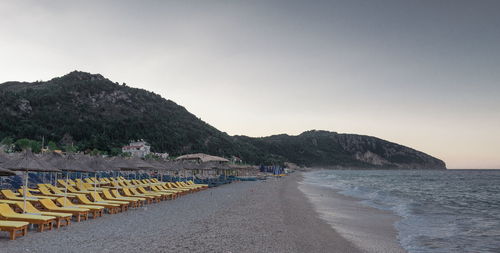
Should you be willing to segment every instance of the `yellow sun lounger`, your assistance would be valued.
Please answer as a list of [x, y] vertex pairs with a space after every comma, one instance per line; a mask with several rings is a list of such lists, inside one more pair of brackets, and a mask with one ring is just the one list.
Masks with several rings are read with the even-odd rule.
[[40, 232], [43, 232], [45, 228], [52, 229], [52, 224], [56, 221], [56, 217], [52, 216], [37, 215], [27, 214], [21, 214], [17, 213], [7, 204], [0, 204], [0, 216], [3, 220], [16, 221], [21, 221], [26, 222], [37, 225]]
[[137, 191], [133, 191], [132, 192], [133, 188], [123, 188], [122, 190], [125, 196], [130, 197], [140, 197], [148, 199], [148, 203], [157, 202], [159, 202], [159, 197], [155, 196], [147, 195], [138, 193]]
[[123, 198], [138, 199], [138, 200], [146, 202], [148, 204], [152, 203], [152, 199], [146, 198], [147, 197], [133, 196], [135, 197], [127, 196], [122, 196], [117, 189], [111, 189], [111, 192], [113, 196], [119, 198]]
[[104, 189], [102, 192], [103, 196], [104, 194], [103, 199], [106, 201], [110, 201], [108, 200], [115, 201], [124, 201], [129, 202], [129, 204], [133, 207], [138, 207], [140, 206], [142, 201], [140, 200], [141, 199], [129, 197], [131, 198], [123, 197], [114, 197], [108, 189]]
[[161, 197], [161, 199], [166, 199], [172, 195], [170, 193], [162, 192], [149, 191], [145, 189], [141, 186], [134, 188], [138, 191], [137, 192], [148, 195], [157, 196]]
[[[24, 207], [24, 203], [22, 202], [16, 201], [15, 205], [21, 210], [25, 210], [27, 214], [43, 215], [50, 216], [54, 216], [56, 219], [56, 228], [60, 228], [62, 226], [66, 226], [70, 225], [70, 221], [72, 217], [72, 214], [65, 213], [51, 212], [47, 212], [41, 211], [36, 208], [29, 202], [26, 203], [26, 210]], [[63, 221], [66, 223], [62, 224], [62, 222]]]
[[104, 212], [104, 210], [105, 208], [101, 206], [83, 205], [77, 204], [72, 203], [68, 198], [60, 197], [62, 198], [58, 198], [56, 201], [61, 207], [68, 208], [78, 208], [89, 209], [89, 213], [93, 214], [92, 215], [92, 218], [102, 217]]
[[170, 198], [172, 199], [176, 199], [178, 196], [178, 192], [176, 191], [170, 190], [166, 190], [159, 187], [161, 186], [150, 186], [150, 187], [153, 192], [157, 192], [166, 193], [170, 194]]
[[[37, 195], [33, 195], [30, 191], [29, 189], [27, 192], [26, 190], [26, 196], [28, 197], [44, 199], [49, 199], [54, 200], [58, 197], [51, 196]], [[24, 189], [18, 189], [18, 192], [22, 195], [24, 196]]]
[[[24, 197], [20, 197], [15, 194], [12, 190], [2, 190], [0, 191], [5, 198], [9, 200], [13, 200], [22, 201], [24, 200]], [[32, 202], [36, 202], [40, 199], [39, 198], [31, 197], [27, 197], [26, 200]]]
[[93, 192], [90, 194], [93, 199], [95, 203], [102, 203], [115, 204], [120, 206], [122, 210], [123, 211], [127, 211], [129, 206], [130, 202], [126, 201], [122, 201], [104, 200], [97, 192]]
[[128, 188], [128, 189], [131, 193], [139, 196], [142, 195], [149, 197], [154, 197], [156, 201], [157, 203], [165, 198], [160, 194], [146, 193], [142, 193], [137, 190], [137, 188]]
[[42, 199], [39, 201], [42, 206], [49, 211], [56, 212], [69, 213], [73, 215], [73, 216], [77, 218], [77, 222], [81, 222], [80, 221], [83, 216], [84, 221], [88, 219], [88, 214], [90, 210], [85, 208], [70, 208], [60, 207], [55, 204], [52, 200], [46, 199]]
[[120, 205], [116, 204], [106, 203], [100, 203], [94, 202], [88, 199], [85, 195], [81, 194], [77, 196], [77, 198], [81, 204], [88, 205], [104, 207], [104, 208], [108, 209], [108, 213], [111, 214], [115, 214], [119, 212], [121, 208]]
[[59, 188], [49, 184], [42, 185], [44, 184], [39, 184], [39, 191], [41, 186], [45, 186], [46, 187], [55, 194], [61, 197], [65, 196], [68, 197], [76, 197], [78, 194], [67, 192], [66, 193], [62, 190]]
[[16, 236], [25, 236], [27, 233], [29, 223], [28, 222], [16, 221], [12, 221], [0, 220], [0, 231], [5, 231], [9, 232], [10, 236], [10, 240], [15, 240]]

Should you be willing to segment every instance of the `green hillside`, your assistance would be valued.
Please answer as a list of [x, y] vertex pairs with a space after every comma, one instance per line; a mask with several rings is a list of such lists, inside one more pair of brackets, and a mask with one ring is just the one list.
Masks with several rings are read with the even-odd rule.
[[113, 82], [100, 75], [74, 71], [62, 77], [55, 78], [46, 82], [8, 82], [0, 85], [0, 139], [11, 137], [15, 139], [27, 138], [37, 140], [53, 141], [61, 145], [71, 141], [79, 150], [86, 151], [96, 149], [106, 151], [123, 146], [131, 140], [144, 139], [152, 145], [152, 150], [156, 152], [167, 152], [174, 156], [187, 153], [200, 152], [229, 157], [235, 155], [250, 163], [282, 163], [286, 161], [309, 166], [387, 167], [396, 168], [446, 168], [443, 162], [418, 151], [373, 137], [321, 131], [308, 131], [298, 136], [278, 135], [262, 138], [252, 138], [244, 136], [229, 136], [204, 122], [181, 106], [154, 93], [141, 89], [133, 88]]

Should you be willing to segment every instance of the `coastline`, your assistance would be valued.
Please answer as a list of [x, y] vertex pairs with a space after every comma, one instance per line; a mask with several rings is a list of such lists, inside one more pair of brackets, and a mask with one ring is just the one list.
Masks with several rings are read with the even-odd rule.
[[298, 187], [308, 198], [321, 218], [330, 225], [342, 236], [362, 250], [366, 252], [389, 253], [403, 253], [408, 252], [398, 243], [398, 233], [394, 225], [402, 218], [389, 211], [382, 210], [365, 205], [360, 202], [363, 200], [341, 194], [338, 190], [332, 188], [309, 183], [302, 181]]
[[243, 182], [234, 183], [187, 195], [179, 199], [150, 205], [123, 213], [77, 223], [73, 222], [71, 226], [51, 231], [41, 233], [30, 231], [29, 236], [19, 238], [15, 241], [0, 240], [0, 247], [7, 252], [136, 252], [140, 251], [151, 252], [325, 252], [354, 253], [361, 252], [354, 244], [345, 239], [317, 215], [313, 207], [306, 197], [297, 187], [302, 177], [300, 173], [294, 173], [285, 178], [272, 178], [265, 181]]

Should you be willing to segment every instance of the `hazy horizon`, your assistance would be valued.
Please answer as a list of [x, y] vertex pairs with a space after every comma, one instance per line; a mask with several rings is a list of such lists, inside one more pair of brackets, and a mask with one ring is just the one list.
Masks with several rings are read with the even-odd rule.
[[0, 24], [0, 58], [0, 82], [46, 80], [77, 70], [101, 74], [113, 81], [152, 91], [174, 101], [216, 128], [232, 135], [265, 136], [284, 133], [294, 135], [312, 129], [369, 135], [408, 146], [444, 160], [449, 168], [500, 168], [500, 16], [500, 1], [407, 1], [369, 1], [209, 1], [178, 2], [162, 1], [88, 1], [84, 3], [57, 1], [0, 2], [0, 12], [5, 21]]

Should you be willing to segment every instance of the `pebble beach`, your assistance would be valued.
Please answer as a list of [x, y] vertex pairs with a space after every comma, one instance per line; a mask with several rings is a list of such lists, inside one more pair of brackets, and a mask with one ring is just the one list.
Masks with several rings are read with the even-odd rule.
[[187, 195], [178, 199], [145, 206], [123, 213], [111, 215], [78, 223], [74, 222], [68, 227], [41, 233], [31, 230], [28, 236], [19, 238], [14, 241], [2, 240], [0, 252], [142, 252], [343, 252], [360, 252], [353, 244], [342, 237], [329, 225], [320, 219], [310, 203], [297, 186], [302, 177], [298, 172], [293, 175], [277, 179], [272, 178], [265, 181], [238, 182]]

